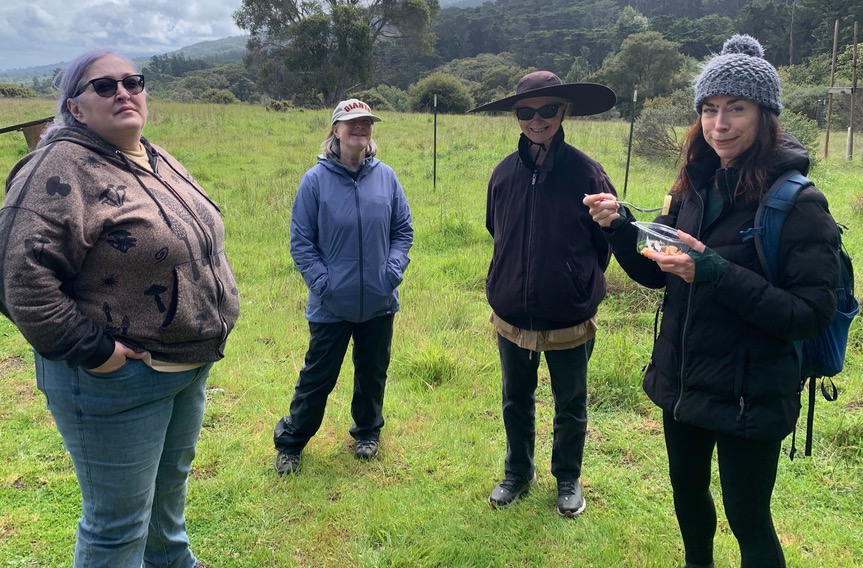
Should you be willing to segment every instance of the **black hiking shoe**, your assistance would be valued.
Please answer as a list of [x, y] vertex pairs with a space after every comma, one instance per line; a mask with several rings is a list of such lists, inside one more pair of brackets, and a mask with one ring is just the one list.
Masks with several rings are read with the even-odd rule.
[[377, 455], [379, 445], [377, 440], [357, 440], [354, 453], [356, 458], [366, 460], [373, 458]]
[[558, 486], [557, 511], [558, 515], [569, 518], [575, 517], [581, 514], [587, 505], [582, 494], [582, 487], [579, 479], [573, 480], [558, 480], [557, 484]]
[[500, 484], [494, 488], [488, 498], [488, 502], [492, 508], [499, 509], [504, 509], [513, 503], [529, 490], [530, 485], [536, 480], [535, 475], [530, 477], [520, 477], [507, 474]]
[[300, 456], [297, 454], [290, 454], [280, 451], [279, 451], [275, 459], [275, 470], [280, 475], [288, 474], [289, 475], [298, 473], [300, 466]]

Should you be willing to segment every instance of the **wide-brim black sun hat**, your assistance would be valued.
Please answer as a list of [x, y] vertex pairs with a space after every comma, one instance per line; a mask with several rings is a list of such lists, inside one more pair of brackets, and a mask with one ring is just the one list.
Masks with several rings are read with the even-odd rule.
[[612, 108], [616, 103], [616, 95], [609, 87], [600, 84], [583, 82], [573, 83], [562, 83], [558, 76], [548, 71], [536, 71], [521, 78], [517, 84], [515, 94], [474, 108], [468, 112], [499, 111], [511, 111], [519, 100], [538, 97], [556, 97], [569, 102], [569, 114], [575, 116], [588, 116], [602, 113]]

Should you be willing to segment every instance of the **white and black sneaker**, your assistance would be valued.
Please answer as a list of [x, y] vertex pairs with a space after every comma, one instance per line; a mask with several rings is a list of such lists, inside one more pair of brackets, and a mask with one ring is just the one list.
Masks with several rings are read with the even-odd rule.
[[570, 480], [564, 479], [557, 482], [558, 487], [557, 510], [558, 515], [569, 518], [573, 518], [581, 514], [587, 505], [582, 494], [582, 487], [579, 479]]

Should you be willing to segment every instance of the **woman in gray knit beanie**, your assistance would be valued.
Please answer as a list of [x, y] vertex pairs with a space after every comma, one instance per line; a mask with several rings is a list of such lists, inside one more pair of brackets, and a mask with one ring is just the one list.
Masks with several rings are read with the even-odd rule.
[[701, 115], [701, 105], [707, 98], [717, 95], [725, 95], [741, 97], [752, 100], [778, 115], [782, 109], [780, 98], [780, 82], [776, 69], [763, 58], [763, 48], [756, 39], [748, 35], [735, 35], [726, 41], [720, 54], [709, 61], [695, 81], [694, 109]]
[[661, 408], [675, 510], [683, 541], [687, 568], [712, 567], [717, 514], [710, 488], [713, 453], [717, 453], [724, 511], [741, 552], [741, 568], [784, 568], [784, 556], [771, 516], [771, 502], [783, 439], [794, 430], [800, 407], [800, 368], [792, 341], [815, 336], [831, 321], [837, 306], [832, 284], [838, 277], [838, 233], [823, 194], [813, 186], [801, 190], [784, 224], [775, 286], [765, 276], [752, 239], [741, 234], [753, 225], [758, 204], [776, 179], [791, 170], [807, 173], [810, 159], [805, 148], [778, 124], [781, 107], [777, 70], [763, 58], [762, 46], [751, 36], [736, 35], [727, 41], [721, 53], [707, 62], [694, 83], [694, 106], [699, 115], [687, 134], [684, 150], [685, 162], [670, 192], [670, 203], [654, 221], [677, 229], [677, 234], [690, 249], [688, 253], [672, 255], [650, 251], [643, 255], [635, 248], [639, 236], [631, 215], [608, 194], [586, 196], [584, 202], [610, 242], [619, 264], [638, 283], [653, 288], [666, 287], [661, 326], [643, 382], [646, 393]]

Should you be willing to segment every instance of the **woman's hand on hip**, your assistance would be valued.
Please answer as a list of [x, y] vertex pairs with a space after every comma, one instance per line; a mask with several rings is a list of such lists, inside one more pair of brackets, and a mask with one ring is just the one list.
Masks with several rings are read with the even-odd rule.
[[126, 363], [127, 359], [143, 359], [148, 355], [147, 351], [138, 352], [115, 340], [114, 350], [110, 358], [100, 366], [89, 370], [98, 373], [110, 373], [120, 368]]

